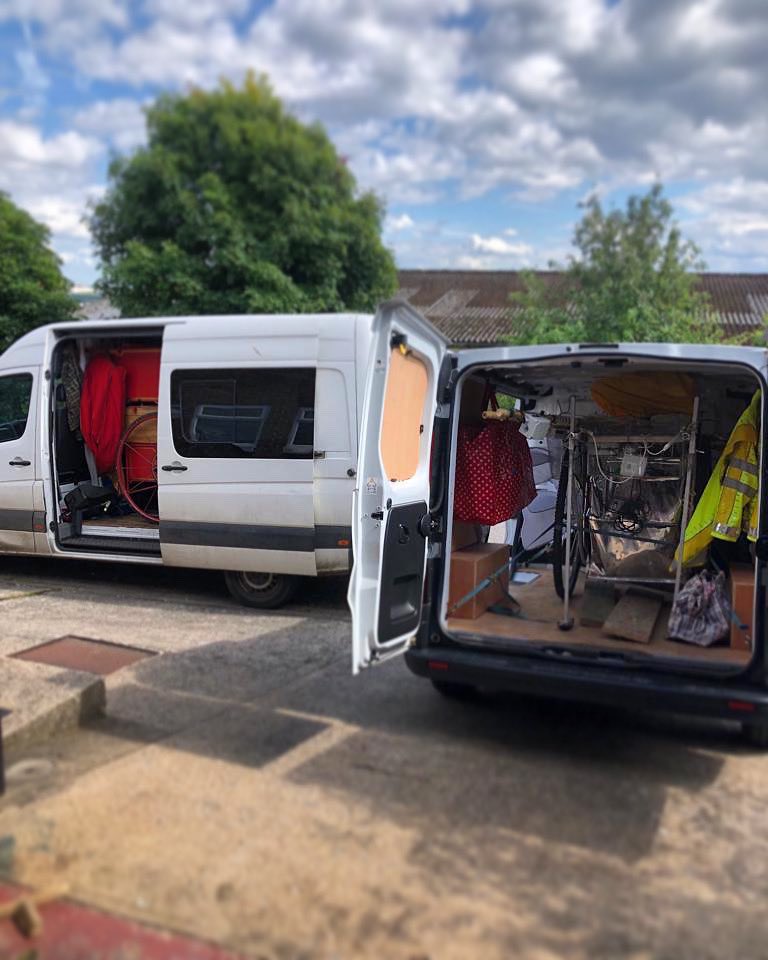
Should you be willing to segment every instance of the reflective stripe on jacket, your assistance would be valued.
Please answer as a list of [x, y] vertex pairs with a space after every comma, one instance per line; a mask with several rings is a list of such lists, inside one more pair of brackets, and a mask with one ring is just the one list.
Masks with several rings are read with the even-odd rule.
[[752, 542], [757, 539], [757, 522], [759, 499], [759, 431], [761, 394], [758, 390], [736, 424], [686, 528], [683, 552], [683, 566], [703, 565], [712, 538], [735, 542], [744, 531]]

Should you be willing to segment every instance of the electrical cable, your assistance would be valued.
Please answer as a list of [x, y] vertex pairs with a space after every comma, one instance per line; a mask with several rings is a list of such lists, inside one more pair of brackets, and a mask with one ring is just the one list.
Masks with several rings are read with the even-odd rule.
[[616, 485], [620, 485], [636, 479], [635, 477], [627, 477], [620, 479], [607, 475], [602, 468], [597, 442], [596, 435], [590, 431], [586, 431], [594, 443], [596, 464], [598, 471], [604, 480], [605, 480]]

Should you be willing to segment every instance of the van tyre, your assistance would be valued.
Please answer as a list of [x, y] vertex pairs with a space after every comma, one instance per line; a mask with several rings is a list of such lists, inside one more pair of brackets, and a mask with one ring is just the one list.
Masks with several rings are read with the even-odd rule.
[[742, 724], [742, 735], [748, 744], [758, 749], [763, 750], [768, 749], [768, 723], [752, 723], [746, 722]]
[[565, 586], [566, 539], [570, 534], [571, 544], [571, 567], [569, 585], [569, 594], [573, 596], [582, 564], [586, 554], [586, 539], [580, 527], [580, 522], [584, 507], [584, 492], [577, 478], [580, 462], [576, 459], [574, 472], [573, 493], [572, 527], [569, 535], [567, 528], [567, 496], [569, 451], [565, 450], [563, 456], [556, 497], [554, 517], [552, 555], [554, 584], [557, 595], [560, 599], [564, 598]]
[[457, 700], [470, 700], [475, 698], [477, 694], [477, 689], [473, 686], [466, 684], [435, 679], [431, 679], [432, 685], [436, 691], [446, 698]]
[[298, 586], [299, 577], [282, 574], [261, 573], [246, 571], [224, 572], [225, 582], [230, 593], [240, 604], [259, 609], [273, 609], [283, 606], [294, 596]]

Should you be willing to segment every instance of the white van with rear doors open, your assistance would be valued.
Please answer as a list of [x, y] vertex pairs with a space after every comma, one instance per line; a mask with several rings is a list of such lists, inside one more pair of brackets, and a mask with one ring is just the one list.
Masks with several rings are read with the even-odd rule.
[[254, 607], [276, 607], [290, 597], [301, 577], [345, 573], [350, 559], [350, 507], [357, 460], [357, 433], [363, 393], [357, 375], [366, 371], [372, 318], [366, 315], [214, 316], [60, 323], [41, 327], [22, 337], [0, 356], [0, 552], [224, 570], [231, 594]]
[[[429, 679], [442, 694], [460, 697], [481, 689], [508, 690], [621, 705], [636, 705], [737, 720], [753, 743], [768, 745], [768, 661], [766, 657], [766, 586], [768, 582], [768, 541], [765, 472], [766, 351], [762, 348], [681, 344], [571, 344], [523, 347], [503, 346], [452, 352], [442, 335], [405, 302], [392, 301], [377, 313], [365, 392], [352, 526], [354, 561], [349, 593], [353, 622], [353, 669], [359, 670], [402, 654], [411, 672]], [[550, 443], [557, 491], [549, 549], [523, 569], [507, 524], [494, 528], [489, 543], [478, 529], [456, 516], [457, 479], [464, 492], [471, 477], [456, 474], [486, 468], [481, 459], [459, 458], [489, 422], [482, 416], [490, 390], [510, 412], [534, 414], [539, 444]], [[697, 539], [708, 547], [697, 563], [679, 568], [676, 557]]]

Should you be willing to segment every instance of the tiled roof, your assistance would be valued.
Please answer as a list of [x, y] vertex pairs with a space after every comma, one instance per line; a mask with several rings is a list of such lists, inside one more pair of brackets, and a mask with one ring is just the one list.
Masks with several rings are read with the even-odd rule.
[[[520, 273], [512, 271], [407, 270], [399, 270], [400, 294], [416, 307], [453, 342], [477, 345], [498, 342], [514, 331], [514, 309], [509, 306], [509, 294], [523, 289]], [[698, 287], [708, 294], [712, 309], [717, 313], [727, 335], [746, 332], [762, 325], [763, 319], [768, 313], [768, 274], [737, 274], [703, 273], [698, 275]], [[562, 293], [564, 298], [567, 287], [565, 274], [554, 271], [537, 271], [537, 276], [556, 294]]]

